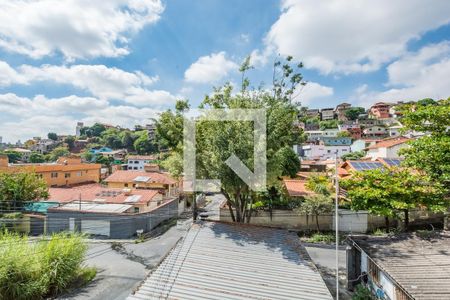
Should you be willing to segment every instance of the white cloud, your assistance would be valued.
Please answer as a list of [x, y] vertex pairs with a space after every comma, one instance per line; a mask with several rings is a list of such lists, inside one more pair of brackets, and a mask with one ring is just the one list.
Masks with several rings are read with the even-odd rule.
[[309, 82], [304, 86], [299, 86], [294, 94], [295, 95], [299, 95], [295, 99], [295, 101], [300, 101], [302, 105], [320, 106], [319, 102], [325, 98], [333, 95], [334, 91], [332, 87], [324, 86], [319, 84], [315, 82]]
[[380, 66], [405, 53], [408, 42], [418, 38], [425, 32], [439, 27], [450, 22], [450, 1], [444, 0], [436, 0], [431, 3], [427, 1], [417, 0], [399, 0], [395, 1], [385, 0], [374, 1], [370, 0], [350, 0], [346, 1], [336, 0], [323, 1], [311, 0], [284, 0], [282, 7], [282, 13], [277, 21], [272, 26], [265, 40], [268, 47], [273, 47], [275, 52], [284, 55], [293, 55], [297, 60], [302, 60], [307, 68], [314, 68], [325, 74], [334, 73], [343, 73], [366, 72], [377, 70]]
[[7, 63], [0, 61], [0, 71], [4, 70], [3, 75], [0, 75], [0, 85], [25, 84], [30, 84], [42, 81], [46, 81], [54, 83], [70, 85], [83, 90], [87, 91], [95, 97], [108, 100], [112, 99], [121, 100], [134, 105], [145, 106], [171, 104], [175, 102], [175, 97], [166, 91], [160, 90], [150, 90], [146, 88], [159, 80], [158, 76], [150, 77], [139, 71], [131, 73], [117, 68], [110, 68], [103, 65], [78, 65], [66, 66], [44, 65], [40, 67], [36, 67], [28, 65], [22, 65], [16, 70], [9, 66]]
[[0, 127], [0, 135], [7, 141], [14, 142], [18, 139], [25, 140], [35, 136], [45, 136], [49, 132], [56, 132], [62, 134], [75, 134], [76, 121], [82, 121], [88, 124], [92, 124], [96, 122], [112, 123], [118, 125], [131, 128], [138, 124], [144, 124], [148, 123], [149, 119], [157, 116], [160, 111], [158, 109], [146, 108], [139, 108], [125, 105], [113, 106], [106, 101], [90, 97], [83, 97], [71, 96], [60, 98], [50, 98], [40, 95], [33, 98], [21, 97], [11, 93], [0, 95], [0, 110], [2, 113], [2, 123]]
[[15, 0], [2, 0], [0, 4], [0, 47], [12, 52], [24, 54], [33, 58], [40, 58], [60, 51], [67, 59], [88, 58], [101, 56], [114, 57], [125, 55], [129, 52], [127, 46], [130, 36], [140, 30], [146, 25], [157, 21], [164, 9], [160, 0], [124, 0], [102, 1], [78, 0], [39, 0], [35, 1]]
[[188, 68], [185, 72], [184, 77], [187, 82], [198, 83], [214, 83], [219, 81], [227, 76], [230, 72], [234, 70], [238, 70], [239, 66], [234, 62], [226, 58], [226, 53], [222, 51], [218, 53], [214, 53], [210, 55], [201, 57]]
[[385, 84], [389, 89], [382, 91], [369, 91], [366, 85], [362, 86], [356, 92], [354, 98], [365, 104], [380, 100], [389, 101], [397, 101], [416, 100], [428, 97], [438, 99], [450, 97], [450, 87], [449, 83], [450, 73], [450, 41], [428, 45], [423, 47], [417, 52], [408, 53], [404, 56], [391, 64], [387, 68], [389, 81]]

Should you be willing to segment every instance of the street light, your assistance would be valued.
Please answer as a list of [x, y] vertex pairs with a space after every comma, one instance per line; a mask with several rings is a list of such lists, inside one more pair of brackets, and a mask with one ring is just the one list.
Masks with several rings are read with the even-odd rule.
[[335, 235], [336, 243], [335, 241], [336, 247], [335, 259], [336, 267], [336, 299], [339, 300], [339, 232], [338, 228], [339, 218], [338, 211], [339, 191], [339, 187], [338, 166], [338, 151], [336, 151], [335, 156]]

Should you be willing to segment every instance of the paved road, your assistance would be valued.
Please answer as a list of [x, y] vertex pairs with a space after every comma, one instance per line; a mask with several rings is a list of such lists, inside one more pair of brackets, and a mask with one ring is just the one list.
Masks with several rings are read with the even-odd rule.
[[[318, 268], [323, 278], [333, 297], [335, 297], [336, 293], [335, 274], [335, 245], [316, 244], [304, 243], [302, 244], [306, 249], [309, 255], [315, 264]], [[350, 294], [346, 291], [345, 287], [346, 273], [346, 257], [345, 246], [341, 246], [339, 252], [339, 269], [340, 291], [339, 293], [340, 299], [351, 299]]]
[[58, 299], [67, 299], [82, 300], [86, 299], [97, 300], [119, 300], [126, 299], [129, 294], [134, 290], [146, 276], [150, 270], [158, 264], [177, 242], [186, 232], [187, 226], [174, 226], [160, 236], [145, 242], [137, 244], [132, 243], [116, 244], [115, 250], [113, 250], [110, 243], [90, 243], [86, 263], [89, 266], [95, 266], [98, 271], [96, 279], [86, 287], [78, 290], [69, 295], [62, 296]]
[[201, 208], [205, 209], [209, 220], [219, 220], [220, 214], [220, 207], [226, 200], [226, 199], [223, 194], [219, 193], [220, 194], [207, 195], [206, 198], [206, 204]]

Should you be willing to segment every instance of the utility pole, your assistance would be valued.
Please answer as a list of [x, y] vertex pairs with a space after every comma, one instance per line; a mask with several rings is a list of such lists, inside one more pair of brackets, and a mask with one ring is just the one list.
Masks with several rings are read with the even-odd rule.
[[335, 253], [336, 273], [336, 300], [339, 300], [339, 231], [338, 227], [339, 219], [338, 209], [339, 195], [339, 187], [338, 166], [338, 154], [336, 150], [335, 157], [335, 235], [336, 243], [335, 241], [336, 247]]

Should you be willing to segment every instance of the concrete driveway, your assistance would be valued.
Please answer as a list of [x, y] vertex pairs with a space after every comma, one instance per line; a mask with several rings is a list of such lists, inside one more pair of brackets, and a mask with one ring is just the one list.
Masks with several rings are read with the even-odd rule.
[[160, 236], [139, 244], [118, 242], [114, 243], [97, 241], [90, 243], [86, 261], [86, 265], [96, 267], [98, 271], [95, 279], [87, 286], [60, 297], [57, 299], [71, 299], [82, 300], [86, 299], [97, 300], [119, 300], [126, 299], [129, 294], [141, 283], [151, 269], [155, 267], [175, 245], [181, 237], [185, 235], [188, 226], [174, 226]]

